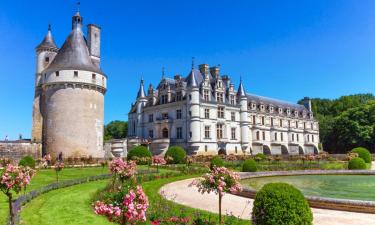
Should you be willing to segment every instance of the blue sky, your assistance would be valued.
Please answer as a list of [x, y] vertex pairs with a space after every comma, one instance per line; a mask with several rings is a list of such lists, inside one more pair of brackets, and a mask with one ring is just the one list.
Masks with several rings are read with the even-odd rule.
[[[196, 57], [196, 64], [221, 65], [221, 74], [229, 74], [237, 85], [242, 75], [247, 92], [294, 102], [305, 96], [328, 98], [334, 98], [347, 94], [375, 92], [375, 1], [371, 0], [315, 0], [297, 1], [261, 0], [257, 1], [239, 0], [204, 1], [194, 0], [186, 1], [160, 0], [116, 1], [82, 0], [81, 5], [81, 14], [84, 18], [84, 23], [96, 23], [102, 27], [102, 68], [108, 76], [108, 91], [105, 97], [105, 123], [117, 119], [126, 120], [130, 104], [134, 101], [141, 76], [145, 78], [146, 86], [151, 82], [155, 85], [161, 79], [161, 68], [165, 66], [168, 77], [178, 73], [185, 76], [189, 72], [192, 56]], [[71, 30], [71, 17], [76, 10], [75, 1], [62, 0], [46, 1], [36, 0], [32, 1], [2, 0], [0, 4], [0, 140], [7, 135], [15, 139], [20, 132], [25, 137], [30, 137], [31, 129], [31, 113], [34, 89], [35, 59], [35, 47], [45, 35], [48, 23], [52, 24], [53, 36], [60, 47]]]

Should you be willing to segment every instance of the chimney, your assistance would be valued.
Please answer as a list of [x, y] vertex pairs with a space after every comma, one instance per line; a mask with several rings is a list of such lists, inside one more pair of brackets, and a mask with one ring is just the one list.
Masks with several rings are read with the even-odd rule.
[[311, 100], [309, 97], [304, 97], [303, 102], [303, 104], [308, 110], [310, 113], [312, 111]]
[[101, 29], [99, 26], [92, 24], [88, 24], [87, 27], [88, 34], [88, 38], [87, 43], [90, 55], [93, 62], [99, 67], [100, 65], [100, 49]]
[[200, 72], [203, 76], [208, 75], [209, 69], [208, 64], [203, 64], [199, 65], [199, 70]]
[[219, 77], [219, 73], [220, 69], [218, 66], [213, 66], [215, 67], [210, 67], [210, 72], [211, 76], [215, 78]]

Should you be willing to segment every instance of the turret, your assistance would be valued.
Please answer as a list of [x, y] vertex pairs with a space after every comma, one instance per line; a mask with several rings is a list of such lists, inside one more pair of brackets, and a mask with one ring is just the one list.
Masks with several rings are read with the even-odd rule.
[[199, 150], [199, 146], [198, 141], [199, 143], [201, 135], [200, 132], [200, 113], [199, 115], [200, 109], [199, 103], [200, 101], [200, 96], [198, 84], [196, 76], [197, 76], [196, 72], [194, 69], [194, 64], [192, 64], [192, 68], [191, 72], [187, 78], [187, 95], [188, 97], [187, 106], [189, 113], [190, 116], [189, 121], [189, 131], [187, 139], [189, 143], [191, 153], [195, 152]]
[[249, 124], [248, 117], [247, 102], [247, 98], [245, 90], [243, 85], [242, 78], [241, 78], [239, 87], [237, 93], [237, 98], [240, 105], [240, 118], [241, 138], [241, 143], [242, 149], [244, 152], [248, 150], [249, 146]]
[[143, 113], [143, 109], [147, 103], [148, 100], [147, 99], [144, 88], [144, 81], [142, 77], [140, 84], [139, 90], [138, 91], [136, 103], [137, 121], [137, 135], [138, 137], [142, 137], [143, 135], [142, 131], [143, 117], [142, 118]]

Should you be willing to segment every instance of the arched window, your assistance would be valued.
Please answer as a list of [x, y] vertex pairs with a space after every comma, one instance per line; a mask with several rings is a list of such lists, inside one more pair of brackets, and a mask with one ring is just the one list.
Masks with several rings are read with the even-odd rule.
[[163, 138], [169, 138], [169, 132], [167, 128], [165, 128], [162, 130], [162, 134]]

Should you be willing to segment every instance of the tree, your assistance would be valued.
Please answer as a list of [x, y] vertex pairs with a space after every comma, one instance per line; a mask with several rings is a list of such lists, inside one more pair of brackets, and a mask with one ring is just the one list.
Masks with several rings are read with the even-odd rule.
[[128, 123], [127, 121], [123, 121], [115, 120], [116, 121], [112, 121], [105, 126], [104, 131], [104, 139], [105, 141], [113, 139], [121, 139], [126, 137], [127, 136], [128, 128]]

